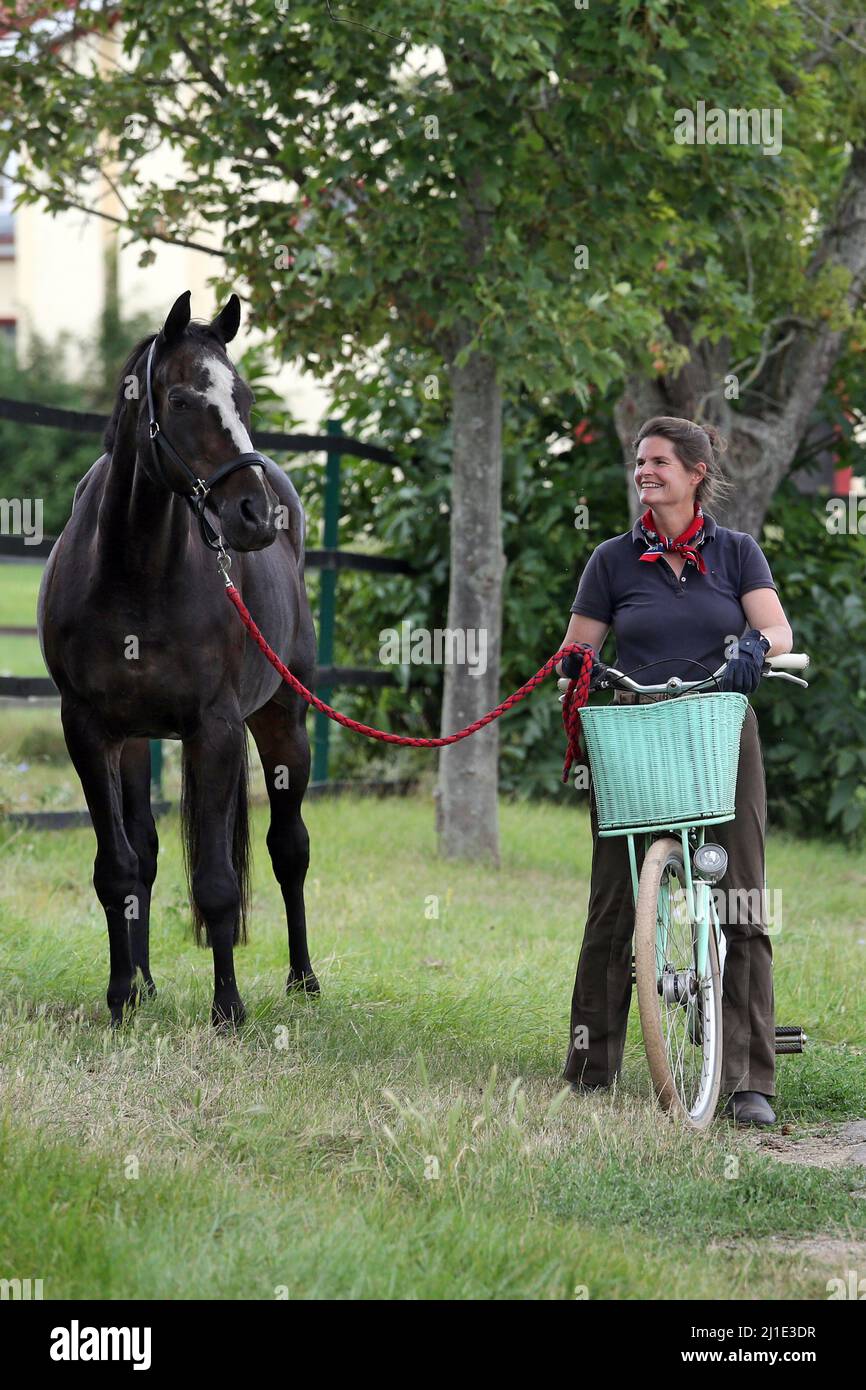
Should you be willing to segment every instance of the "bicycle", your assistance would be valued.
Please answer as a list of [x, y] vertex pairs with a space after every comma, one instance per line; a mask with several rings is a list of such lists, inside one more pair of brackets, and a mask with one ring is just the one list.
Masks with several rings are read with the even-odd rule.
[[[594, 690], [616, 689], [670, 697], [656, 702], [583, 707], [579, 716], [593, 780], [600, 836], [626, 836], [635, 906], [634, 972], [644, 1046], [657, 1099], [664, 1109], [679, 1114], [695, 1129], [705, 1129], [712, 1121], [719, 1096], [722, 1064], [722, 976], [726, 943], [711, 889], [727, 872], [728, 855], [722, 846], [705, 841], [706, 827], [733, 819], [741, 732], [749, 701], [743, 694], [713, 690], [725, 667], [697, 682], [674, 677], [659, 685], [641, 685], [617, 669], [602, 665], [591, 684]], [[786, 679], [808, 689], [808, 682], [789, 673], [809, 667], [806, 654], [790, 654], [765, 660], [763, 675]], [[805, 1038], [800, 1028], [778, 1029], [776, 1051], [800, 1051]], [[643, 835], [645, 857], [638, 877], [635, 837]], [[558, 688], [568, 690], [569, 681], [562, 679]]]

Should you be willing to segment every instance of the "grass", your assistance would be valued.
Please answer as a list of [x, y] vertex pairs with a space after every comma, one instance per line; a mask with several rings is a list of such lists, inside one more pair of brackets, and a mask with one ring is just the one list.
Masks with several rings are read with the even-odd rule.
[[6, 635], [0, 634], [0, 676], [44, 677], [48, 674], [42, 656], [37, 637]]
[[[38, 564], [2, 564], [0, 568], [0, 626], [35, 626], [37, 597], [43, 566]], [[0, 634], [0, 676], [43, 676], [47, 674], [36, 637], [6, 635]]]
[[[568, 1006], [586, 899], [590, 839], [585, 814], [567, 805], [502, 806], [503, 868], [498, 872], [437, 860], [431, 804], [418, 800], [314, 802], [306, 810], [314, 848], [307, 897], [313, 959], [324, 990], [320, 1000], [287, 999], [282, 992], [287, 962], [281, 900], [267, 864], [264, 811], [254, 812], [257, 851], [252, 943], [237, 956], [249, 1021], [238, 1036], [215, 1037], [208, 1022], [211, 958], [190, 943], [175, 819], [164, 820], [151, 947], [159, 995], [116, 1035], [106, 1028], [107, 953], [103, 918], [88, 883], [94, 842], [89, 831], [39, 835], [0, 828], [4, 865], [0, 936], [5, 987], [2, 1026], [4, 1180], [0, 1189], [0, 1276], [43, 1278], [47, 1298], [574, 1298], [585, 1289], [591, 1298], [825, 1298], [827, 1279], [846, 1272], [794, 1252], [781, 1261], [765, 1237], [828, 1233], [859, 1247], [866, 1238], [866, 1203], [856, 1198], [857, 1169], [827, 1170], [773, 1162], [722, 1122], [702, 1137], [687, 1133], [658, 1112], [650, 1098], [634, 1009], [622, 1083], [613, 1095], [580, 1100], [561, 1089]], [[785, 884], [783, 925], [775, 941], [778, 1018], [803, 1024], [813, 1040], [805, 1056], [779, 1059], [779, 1117], [795, 1127], [866, 1115], [861, 988], [866, 936], [866, 866], [838, 848], [772, 837], [769, 882]]]
[[0, 567], [0, 626], [35, 626], [37, 597], [44, 565], [35, 563], [3, 563]]

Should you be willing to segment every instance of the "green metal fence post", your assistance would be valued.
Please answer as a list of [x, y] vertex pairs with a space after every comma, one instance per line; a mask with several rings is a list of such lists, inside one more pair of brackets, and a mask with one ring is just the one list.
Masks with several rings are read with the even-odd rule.
[[[336, 568], [324, 567], [321, 572], [321, 590], [319, 624], [318, 663], [320, 668], [332, 666], [334, 658], [334, 636], [336, 601]], [[323, 530], [323, 546], [325, 550], [337, 551], [340, 505], [341, 454], [328, 452], [326, 460], [326, 473]], [[328, 774], [330, 719], [318, 711], [315, 717], [315, 736], [313, 770], [313, 782], [326, 783]], [[342, 436], [342, 425], [340, 420], [328, 419], [327, 430], [329, 435]], [[331, 703], [332, 691], [330, 687], [317, 688], [317, 695], [327, 703]]]

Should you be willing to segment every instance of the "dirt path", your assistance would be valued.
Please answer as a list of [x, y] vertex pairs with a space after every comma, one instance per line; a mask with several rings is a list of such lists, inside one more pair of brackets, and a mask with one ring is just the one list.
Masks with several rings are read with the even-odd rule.
[[859, 1119], [841, 1124], [825, 1123], [799, 1128], [789, 1124], [776, 1131], [753, 1131], [744, 1135], [747, 1143], [758, 1152], [782, 1162], [830, 1169], [852, 1165], [863, 1169], [863, 1190], [859, 1195], [866, 1196], [866, 1120]]

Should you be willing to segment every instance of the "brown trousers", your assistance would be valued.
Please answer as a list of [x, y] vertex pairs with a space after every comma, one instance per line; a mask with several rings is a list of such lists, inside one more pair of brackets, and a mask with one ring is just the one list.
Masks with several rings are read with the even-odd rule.
[[[706, 840], [722, 844], [729, 856], [728, 871], [713, 890], [727, 944], [723, 983], [723, 1092], [749, 1090], [774, 1095], [775, 1067], [774, 1001], [771, 944], [767, 928], [764, 889], [764, 847], [766, 812], [764, 769], [756, 716], [750, 705], [742, 730], [736, 797], [736, 819], [707, 828]], [[591, 788], [592, 867], [588, 915], [577, 970], [571, 1009], [571, 1042], [563, 1076], [590, 1085], [608, 1085], [621, 1069], [631, 995], [631, 965], [634, 905], [626, 837], [599, 837], [594, 793]], [[643, 861], [641, 837], [634, 837], [639, 872]], [[588, 1046], [576, 1046], [588, 1037]]]

